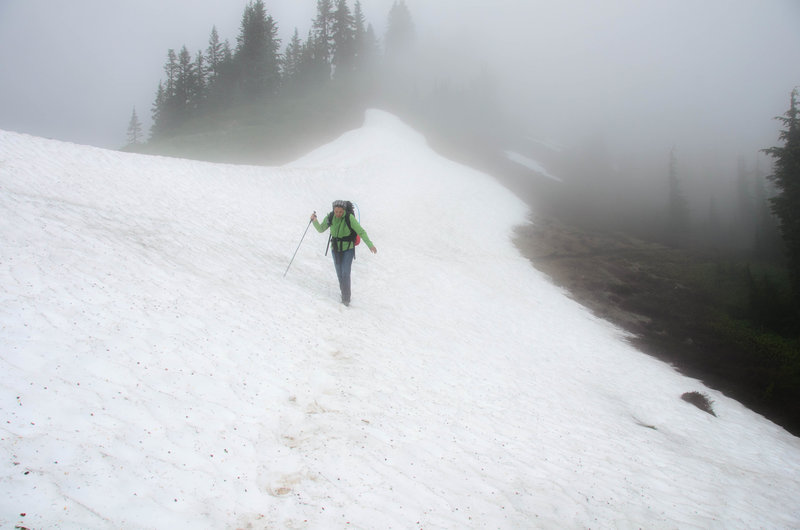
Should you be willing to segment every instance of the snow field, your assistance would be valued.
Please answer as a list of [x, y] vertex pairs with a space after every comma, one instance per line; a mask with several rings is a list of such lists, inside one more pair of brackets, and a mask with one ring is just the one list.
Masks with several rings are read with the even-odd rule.
[[[525, 206], [488, 176], [434, 155], [420, 135], [386, 113], [369, 111], [364, 126], [282, 168], [260, 168], [131, 155], [0, 132], [0, 395], [3, 498], [0, 502], [1, 524], [69, 528], [468, 528], [578, 527], [651, 528], [786, 528], [800, 525], [797, 507], [800, 443], [781, 428], [627, 345], [621, 331], [591, 315], [531, 267], [510, 242], [514, 226], [528, 221]], [[336, 198], [355, 200], [378, 255], [360, 245], [353, 267], [353, 306], [341, 306], [330, 256], [323, 256], [327, 236], [310, 228], [287, 275], [282, 277], [314, 209], [321, 218]], [[717, 419], [678, 399], [690, 389], [708, 393], [714, 400]]]

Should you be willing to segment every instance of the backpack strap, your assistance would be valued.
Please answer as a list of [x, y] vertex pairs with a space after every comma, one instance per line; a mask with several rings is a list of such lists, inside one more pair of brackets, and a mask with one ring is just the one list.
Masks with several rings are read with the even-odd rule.
[[[333, 237], [331, 232], [329, 236], [328, 246], [333, 241], [333, 250], [334, 254], [342, 252], [342, 242], [355, 242], [357, 235], [355, 231], [352, 228], [350, 220], [351, 213], [345, 212], [344, 219], [349, 231], [349, 235], [342, 237]], [[333, 219], [333, 212], [330, 212], [327, 217], [328, 226], [331, 227]], [[355, 245], [353, 245], [353, 249], [355, 252]], [[327, 247], [326, 249], [326, 256], [327, 254]]]

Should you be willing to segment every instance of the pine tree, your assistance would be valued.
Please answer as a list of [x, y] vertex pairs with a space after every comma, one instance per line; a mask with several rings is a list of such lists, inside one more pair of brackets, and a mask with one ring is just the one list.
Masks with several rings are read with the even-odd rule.
[[334, 13], [332, 0], [318, 0], [317, 5], [317, 14], [312, 25], [314, 49], [314, 60], [326, 78], [330, 76], [330, 65], [332, 64], [335, 46], [333, 37], [334, 33]]
[[360, 59], [359, 63], [362, 68], [368, 69], [373, 67], [377, 62], [381, 52], [380, 45], [372, 24], [368, 24], [364, 37], [362, 46], [360, 48]]
[[414, 28], [410, 13], [404, 0], [394, 2], [388, 16], [387, 27], [384, 39], [384, 49], [381, 72], [383, 91], [387, 99], [399, 105], [418, 105], [417, 95], [419, 67], [420, 62], [415, 55], [414, 44]]
[[668, 238], [672, 244], [680, 244], [685, 243], [688, 236], [689, 222], [689, 213], [688, 202], [682, 190], [677, 168], [677, 156], [674, 147], [670, 153], [669, 176], [668, 180], [669, 186], [668, 225]]
[[224, 45], [220, 41], [216, 26], [213, 26], [206, 51], [207, 75], [207, 84], [212, 85], [220, 75], [220, 73], [224, 59], [224, 52], [223, 54]]
[[765, 176], [761, 174], [757, 164], [755, 172], [756, 180], [753, 186], [754, 208], [754, 217], [755, 231], [753, 248], [758, 255], [768, 259], [779, 258], [782, 250], [779, 232], [775, 217], [771, 213], [767, 196], [766, 183]]
[[394, 2], [389, 13], [386, 33], [385, 38], [385, 53], [387, 58], [392, 60], [407, 53], [412, 45], [415, 37], [415, 30], [410, 12], [404, 0]]
[[151, 109], [152, 123], [150, 134], [151, 139], [160, 137], [167, 128], [165, 121], [165, 115], [167, 96], [163, 83], [160, 81], [159, 83], [155, 100]]
[[781, 234], [786, 247], [790, 279], [796, 304], [800, 307], [800, 110], [798, 106], [799, 91], [797, 87], [791, 93], [789, 110], [783, 116], [775, 118], [781, 121], [784, 127], [779, 136], [784, 145], [768, 148], [763, 151], [774, 158], [773, 174], [768, 178], [775, 184], [778, 194], [770, 200], [772, 210], [779, 220]]
[[287, 46], [281, 62], [282, 72], [282, 81], [284, 85], [291, 86], [295, 85], [298, 81], [302, 65], [303, 45], [299, 37], [299, 33], [296, 27], [292, 37]]
[[205, 58], [200, 50], [196, 54], [194, 64], [194, 83], [193, 83], [189, 102], [192, 115], [198, 115], [205, 103], [207, 96], [208, 83], [207, 79], [208, 75], [208, 69]]
[[744, 158], [740, 157], [738, 161], [737, 172], [736, 185], [738, 205], [735, 217], [735, 224], [736, 236], [734, 242], [744, 249], [748, 249], [754, 240], [755, 234], [755, 206], [754, 199], [752, 195], [750, 175]]
[[333, 14], [333, 27], [332, 27], [334, 46], [333, 57], [333, 63], [335, 66], [335, 74], [340, 77], [346, 75], [352, 71], [354, 67], [356, 51], [355, 48], [355, 38], [356, 34], [355, 19], [351, 14], [348, 6], [346, 0], [337, 0], [336, 9]]
[[175, 98], [176, 125], [184, 122], [190, 115], [190, 104], [196, 89], [197, 76], [195, 70], [195, 65], [187, 48], [184, 45], [178, 55], [178, 65], [174, 96]]
[[361, 71], [366, 71], [372, 68], [375, 64], [380, 52], [380, 48], [372, 26], [367, 23], [362, 7], [361, 2], [357, 0], [354, 5], [353, 18], [353, 24], [354, 32], [353, 37], [354, 69]]
[[127, 137], [128, 145], [137, 145], [142, 143], [143, 139], [142, 126], [139, 120], [134, 106], [127, 130]]
[[233, 53], [232, 49], [228, 40], [226, 39], [223, 44], [223, 59], [222, 66], [233, 64]]
[[179, 67], [177, 55], [173, 49], [169, 49], [167, 55], [167, 61], [163, 68], [167, 78], [165, 82], [159, 82], [158, 90], [156, 96], [152, 109], [153, 124], [151, 130], [151, 138], [156, 138], [166, 134], [178, 125], [180, 112], [177, 95], [177, 89], [179, 73]]
[[221, 45], [221, 49], [215, 66], [213, 75], [209, 75], [208, 84], [206, 90], [206, 107], [210, 109], [216, 109], [224, 107], [234, 102], [235, 98], [235, 88], [237, 81], [237, 76], [236, 67], [233, 58], [233, 53], [229, 41], [226, 39]]
[[164, 67], [164, 70], [167, 76], [166, 85], [164, 88], [168, 99], [171, 98], [175, 93], [175, 87], [179, 69], [177, 55], [173, 49], [169, 49], [167, 54], [168, 56], [167, 62]]
[[302, 47], [298, 76], [298, 82], [306, 88], [318, 85], [327, 81], [330, 77], [330, 65], [327, 61], [325, 50], [325, 46], [318, 44], [313, 28], [310, 29], [306, 40]]
[[278, 89], [280, 78], [280, 72], [279, 51], [280, 41], [277, 37], [277, 27], [272, 16], [268, 16], [262, 0], [256, 0], [246, 7], [242, 19], [240, 35], [237, 40], [237, 49], [234, 57], [239, 73], [242, 90], [247, 100], [252, 100], [274, 94]]
[[360, 0], [355, 0], [353, 16], [354, 32], [354, 42], [356, 57], [361, 56], [364, 47], [366, 34], [366, 21]]

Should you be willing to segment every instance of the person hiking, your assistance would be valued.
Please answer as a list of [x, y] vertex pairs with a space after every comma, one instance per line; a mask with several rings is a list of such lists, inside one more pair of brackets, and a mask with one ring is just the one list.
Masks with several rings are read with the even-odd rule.
[[355, 255], [355, 248], [357, 235], [364, 241], [372, 253], [376, 254], [377, 250], [364, 229], [359, 223], [353, 213], [352, 205], [349, 201], [337, 200], [332, 203], [333, 211], [324, 218], [322, 223], [318, 222], [316, 213], [312, 213], [310, 218], [318, 232], [323, 234], [329, 227], [331, 232], [330, 239], [334, 264], [341, 292], [341, 301], [345, 306], [349, 306], [351, 297], [351, 281], [350, 277], [352, 265]]

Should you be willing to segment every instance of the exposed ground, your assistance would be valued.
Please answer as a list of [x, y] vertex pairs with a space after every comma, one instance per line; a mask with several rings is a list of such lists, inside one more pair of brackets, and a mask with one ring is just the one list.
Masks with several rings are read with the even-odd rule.
[[695, 265], [691, 256], [684, 252], [619, 233], [593, 232], [566, 225], [553, 218], [539, 217], [532, 225], [519, 228], [515, 242], [536, 268], [550, 276], [555, 283], [569, 291], [575, 299], [598, 315], [633, 334], [632, 342], [643, 351], [667, 362], [686, 375], [702, 380], [708, 386], [718, 389], [787, 428], [796, 435], [800, 434], [795, 415], [763, 397], [765, 382], [761, 380], [760, 367], [752, 365], [752, 357], [747, 345], [733, 343], [715, 329], [718, 316], [714, 301], [696, 285], [683, 281]]
[[659, 342], [668, 337], [677, 342], [691, 341], [683, 327], [671, 317], [670, 306], [685, 305], [691, 295], [687, 288], [651, 266], [656, 262], [662, 270], [666, 260], [675, 260], [680, 258], [665, 246], [639, 240], [621, 233], [590, 232], [566, 225], [552, 218], [537, 218], [533, 225], [518, 229], [516, 243], [537, 268], [551, 277], [556, 284], [567, 289], [575, 299], [592, 310], [595, 314], [612, 322], [640, 337], [639, 341], [646, 343], [648, 337], [659, 338]]

